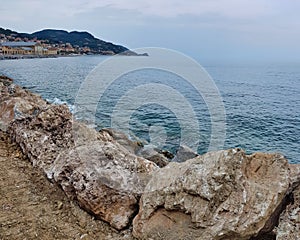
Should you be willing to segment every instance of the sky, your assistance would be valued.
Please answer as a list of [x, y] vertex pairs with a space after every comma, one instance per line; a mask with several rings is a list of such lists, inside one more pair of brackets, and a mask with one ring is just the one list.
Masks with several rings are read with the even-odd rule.
[[160, 47], [173, 49], [188, 55], [200, 61], [208, 62], [221, 61], [291, 61], [300, 61], [300, 0], [179, 0], [75, 0], [71, 1], [49, 0], [8, 0], [0, 6], [0, 27], [7, 28], [21, 32], [32, 32], [44, 29], [56, 29], [88, 31], [98, 38], [125, 46], [132, 49], [146, 47]]

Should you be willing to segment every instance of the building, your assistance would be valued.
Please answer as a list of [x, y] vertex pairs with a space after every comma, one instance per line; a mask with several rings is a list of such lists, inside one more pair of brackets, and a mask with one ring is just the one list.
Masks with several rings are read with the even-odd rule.
[[53, 47], [49, 47], [51, 48], [48, 48], [46, 52], [45, 53], [45, 54], [50, 55], [57, 55], [58, 53], [58, 48]]
[[34, 42], [25, 42], [19, 41], [21, 42], [4, 42], [0, 44], [2, 48], [2, 54], [5, 55], [43, 55], [43, 48], [40, 43]]

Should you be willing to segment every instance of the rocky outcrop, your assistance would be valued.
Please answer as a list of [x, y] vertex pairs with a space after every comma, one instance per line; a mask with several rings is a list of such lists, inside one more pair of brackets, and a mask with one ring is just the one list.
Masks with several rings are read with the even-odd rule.
[[104, 131], [99, 133], [95, 130], [73, 120], [69, 109], [64, 105], [53, 105], [49, 104], [36, 95], [32, 94], [6, 80], [1, 84], [1, 93], [0, 108], [2, 112], [0, 119], [3, 126], [33, 164], [42, 169], [49, 179], [60, 185], [68, 196], [78, 202], [80, 206], [98, 218], [108, 222], [117, 229], [122, 229], [128, 226], [138, 209], [138, 202], [142, 192], [153, 171], [158, 168], [154, 163], [133, 154], [113, 139], [111, 135]]
[[[276, 235], [277, 235], [276, 239], [279, 240], [296, 240], [300, 239], [300, 185], [298, 185], [293, 191], [290, 195], [290, 203], [283, 212], [280, 216], [279, 223], [278, 227], [275, 230]], [[297, 165], [291, 165], [293, 175], [292, 176], [293, 185], [296, 186], [300, 181], [299, 182], [300, 176], [300, 168], [297, 167]]]
[[24, 154], [28, 156], [34, 166], [37, 166], [43, 169], [46, 174], [48, 173], [59, 153], [64, 150], [69, 148], [74, 145], [72, 137], [72, 116], [66, 105], [57, 106], [53, 105], [49, 105], [48, 107], [38, 110], [36, 114], [16, 120], [10, 124], [9, 131], [10, 134], [13, 138], [20, 146]]
[[58, 156], [52, 166], [51, 173], [54, 179], [63, 189], [69, 197], [78, 201], [81, 207], [92, 213], [97, 217], [108, 222], [117, 229], [122, 229], [127, 226], [138, 210], [138, 202], [146, 184], [148, 182], [152, 172], [157, 168], [153, 163], [129, 153], [126, 149], [114, 142], [106, 142], [96, 141], [67, 150]]
[[139, 150], [143, 148], [143, 143], [138, 141], [133, 141], [128, 138], [125, 134], [121, 132], [111, 128], [100, 129], [100, 133], [104, 133], [105, 132], [111, 136], [112, 138], [113, 139], [129, 151], [134, 154], [136, 154]]
[[149, 160], [149, 161], [153, 162], [159, 166], [160, 168], [164, 167], [170, 163], [168, 162], [172, 161], [165, 156], [165, 155], [158, 151], [152, 146], [150, 145], [146, 145], [136, 153], [138, 155]]
[[283, 156], [278, 154], [267, 154], [259, 153], [248, 156], [242, 151], [238, 149], [209, 153], [182, 163], [171, 163], [158, 171], [147, 185], [140, 202], [140, 210], [133, 224], [134, 235], [141, 239], [211, 239], [220, 239], [243, 240], [270, 232], [274, 227], [281, 211], [286, 198], [290, 191], [291, 183], [289, 164]]
[[100, 130], [100, 134], [105, 132], [109, 134], [112, 138], [113, 139], [132, 153], [136, 155], [144, 158], [152, 162], [153, 162], [160, 167], [164, 167], [165, 166], [169, 163], [171, 159], [166, 157], [168, 153], [164, 151], [160, 151], [155, 148], [154, 146], [148, 145], [144, 146], [144, 144], [140, 141], [133, 141], [128, 138], [125, 134], [114, 129], [108, 128]]
[[300, 185], [299, 187], [295, 189], [292, 195], [292, 200], [280, 217], [279, 222], [279, 224], [275, 231], [277, 236], [276, 237], [277, 240], [296, 240], [300, 239]]
[[183, 145], [179, 147], [174, 158], [173, 157], [172, 161], [177, 162], [183, 162], [190, 159], [194, 158], [198, 156], [198, 154], [193, 151], [193, 150], [188, 147], [188, 146]]
[[280, 239], [299, 239], [300, 165], [290, 165], [282, 155], [258, 153], [247, 156], [244, 151], [237, 149], [209, 153], [199, 156], [186, 147], [180, 147], [175, 158], [176, 162], [169, 162], [173, 155], [168, 152], [159, 150], [151, 146], [144, 146], [141, 142], [128, 139], [124, 134], [112, 129], [104, 129], [98, 132], [74, 120], [67, 106], [49, 104], [40, 97], [14, 84], [11, 79], [0, 77], [0, 128], [7, 131], [34, 165], [42, 169], [50, 181], [54, 182], [62, 188], [68, 197], [78, 202], [81, 207], [98, 218], [105, 221], [118, 230], [129, 227], [133, 219], [133, 233], [139, 239], [154, 239], [245, 240]]
[[22, 88], [18, 86], [13, 83], [12, 79], [0, 75], [0, 111], [1, 115], [0, 122], [0, 130], [6, 131], [8, 126], [13, 120], [17, 119], [21, 119], [25, 117], [34, 115], [38, 110], [47, 105], [47, 102], [43, 100], [40, 96], [33, 94]]

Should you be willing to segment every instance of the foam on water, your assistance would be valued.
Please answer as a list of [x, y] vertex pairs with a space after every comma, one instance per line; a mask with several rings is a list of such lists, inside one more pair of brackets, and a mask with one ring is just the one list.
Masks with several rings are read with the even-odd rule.
[[67, 105], [71, 113], [74, 114], [75, 110], [75, 105], [73, 105], [56, 97], [52, 99], [47, 99], [46, 97], [46, 101], [48, 101], [50, 103], [57, 105]]

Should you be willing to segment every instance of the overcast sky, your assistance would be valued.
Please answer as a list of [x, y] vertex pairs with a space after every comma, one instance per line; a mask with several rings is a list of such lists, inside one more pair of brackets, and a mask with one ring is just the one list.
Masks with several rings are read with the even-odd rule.
[[177, 50], [203, 61], [232, 60], [245, 61], [249, 60], [284, 61], [300, 61], [300, 0], [150, 0], [75, 0], [71, 1], [51, 0], [8, 0], [0, 6], [0, 22], [2, 27], [22, 32], [32, 32], [47, 28], [88, 31], [98, 38], [124, 45], [130, 48], [151, 47], [165, 47]]

